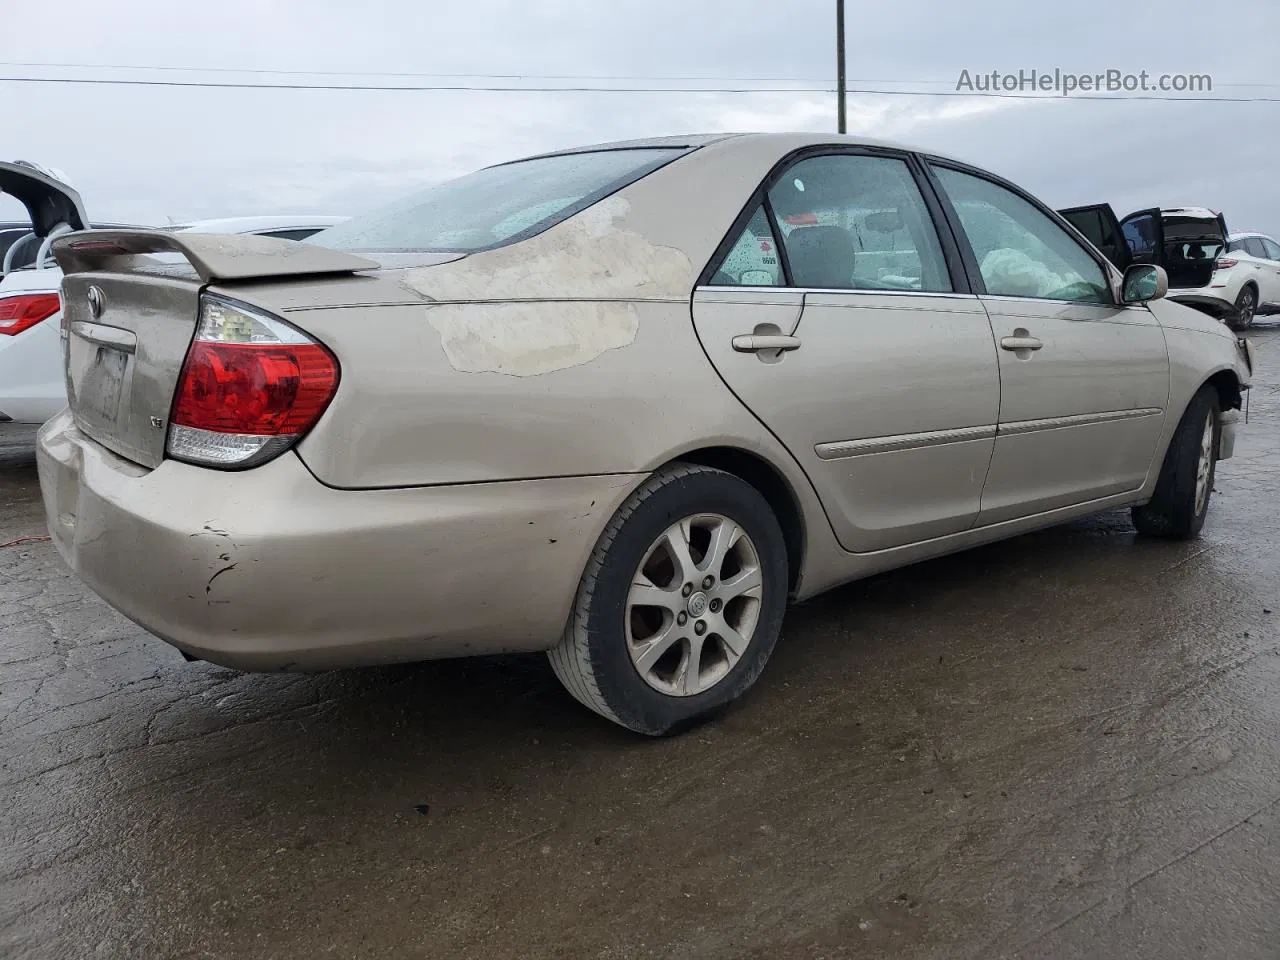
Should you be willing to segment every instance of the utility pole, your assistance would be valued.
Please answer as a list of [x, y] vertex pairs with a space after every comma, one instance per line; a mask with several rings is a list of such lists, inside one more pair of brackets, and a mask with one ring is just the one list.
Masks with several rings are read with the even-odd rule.
[[842, 134], [846, 133], [846, 92], [845, 49], [844, 0], [836, 0], [837, 66], [838, 132]]

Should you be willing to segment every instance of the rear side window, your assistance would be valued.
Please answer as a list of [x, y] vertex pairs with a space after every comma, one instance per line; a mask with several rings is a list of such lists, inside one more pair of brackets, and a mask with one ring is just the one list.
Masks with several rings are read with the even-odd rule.
[[586, 152], [530, 159], [488, 168], [429, 188], [379, 210], [316, 233], [309, 242], [337, 249], [389, 252], [449, 251], [476, 252], [528, 239], [641, 178], [686, 152], [683, 148], [638, 148]]
[[1244, 242], [1248, 253], [1253, 256], [1262, 259], [1268, 259], [1268, 254], [1261, 240], [1257, 238], [1247, 238]]
[[724, 286], [784, 286], [784, 280], [776, 240], [764, 210], [760, 205], [755, 212], [711, 280], [711, 285]]
[[907, 163], [899, 158], [849, 154], [831, 154], [800, 159], [779, 176], [767, 194], [779, 232], [776, 236], [762, 207], [757, 209], [711, 280], [714, 285], [780, 285], [785, 283], [777, 251], [779, 244], [784, 247], [794, 287], [840, 290], [947, 292], [953, 290], [943, 252], [930, 214]]

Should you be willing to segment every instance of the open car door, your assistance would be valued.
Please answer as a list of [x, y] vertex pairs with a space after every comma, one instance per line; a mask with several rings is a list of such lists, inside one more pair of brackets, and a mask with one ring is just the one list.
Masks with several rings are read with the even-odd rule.
[[87, 229], [88, 221], [80, 196], [75, 189], [58, 179], [51, 173], [29, 163], [19, 162], [0, 162], [0, 193], [8, 194], [24, 205], [30, 218], [31, 230], [29, 234], [13, 242], [5, 252], [0, 275], [18, 267], [32, 265], [40, 249], [51, 236], [70, 231]]
[[[1058, 212], [1104, 254], [1113, 265], [1123, 273], [1134, 260], [1132, 252], [1112, 207], [1106, 203], [1062, 209]], [[1159, 220], [1157, 211], [1157, 225]]]

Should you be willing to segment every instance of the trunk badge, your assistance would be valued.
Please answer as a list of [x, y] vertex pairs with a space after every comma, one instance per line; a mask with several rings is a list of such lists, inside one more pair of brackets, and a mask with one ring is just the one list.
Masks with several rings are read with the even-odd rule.
[[150, 416], [150, 423], [152, 427], [158, 429], [162, 427], [164, 422], [163, 419], [155, 416]]
[[100, 288], [95, 285], [91, 285], [87, 292], [87, 299], [93, 319], [99, 319], [102, 315], [104, 308], [104, 296]]

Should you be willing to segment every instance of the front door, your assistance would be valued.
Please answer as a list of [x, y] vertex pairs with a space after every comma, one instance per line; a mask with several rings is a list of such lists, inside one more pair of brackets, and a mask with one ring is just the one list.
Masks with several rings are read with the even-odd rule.
[[999, 404], [998, 366], [990, 324], [979, 300], [954, 282], [960, 266], [947, 258], [934, 222], [941, 210], [927, 206], [907, 157], [884, 151], [844, 151], [807, 156], [773, 175], [761, 203], [747, 213], [725, 253], [693, 298], [694, 323], [707, 354], [732, 390], [791, 452], [814, 484], [840, 543], [851, 552], [870, 552], [966, 530], [975, 523], [992, 450]]
[[935, 164], [936, 177], [971, 248], [984, 290], [982, 295], [999, 347], [1001, 394], [998, 433], [978, 523], [990, 524], [1139, 489], [1147, 479], [1162, 429], [1169, 390], [1169, 368], [1163, 330], [1146, 307], [1117, 305], [1106, 264], [1028, 196], [975, 172]]
[[1108, 203], [1063, 209], [1058, 212], [1078, 230], [1122, 273], [1133, 263], [1133, 256], [1113, 209]]

